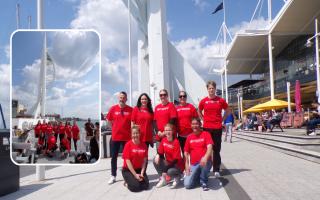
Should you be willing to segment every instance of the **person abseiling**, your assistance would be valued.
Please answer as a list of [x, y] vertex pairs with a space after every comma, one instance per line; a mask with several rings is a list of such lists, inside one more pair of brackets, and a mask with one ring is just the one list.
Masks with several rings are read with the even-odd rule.
[[108, 120], [112, 127], [111, 150], [111, 176], [109, 182], [108, 180], [108, 184], [112, 184], [116, 181], [117, 169], [117, 159], [119, 151], [121, 146], [124, 146], [126, 142], [130, 140], [131, 120], [132, 109], [130, 106], [126, 105], [127, 97], [127, 96], [126, 92], [121, 91], [118, 95], [118, 99], [119, 103], [115, 105], [110, 108], [106, 118]]
[[147, 94], [145, 93], [144, 93], [139, 96], [137, 103], [132, 112], [131, 120], [132, 122], [132, 126], [137, 125], [140, 127], [140, 131], [141, 135], [140, 137], [142, 142], [146, 143], [147, 147], [152, 146], [153, 148], [153, 133], [152, 135], [153, 129], [153, 120], [154, 116], [152, 107], [151, 100]]
[[187, 93], [184, 91], [180, 91], [179, 94], [179, 104], [176, 108], [177, 112], [177, 119], [178, 139], [183, 153], [184, 150], [184, 146], [187, 136], [192, 133], [191, 124], [192, 117], [193, 118], [197, 118], [198, 114], [196, 109], [192, 104], [188, 103], [187, 102]]
[[161, 89], [159, 93], [161, 103], [156, 106], [155, 109], [154, 116], [156, 135], [156, 139], [158, 143], [158, 145], [161, 141], [161, 139], [165, 137], [164, 128], [164, 126], [168, 123], [175, 125], [176, 124], [177, 114], [176, 109], [173, 103], [169, 102], [168, 95], [168, 93], [166, 89]]
[[122, 174], [126, 185], [129, 190], [133, 192], [138, 192], [143, 190], [147, 190], [149, 187], [149, 181], [148, 177], [146, 173], [146, 167], [148, 156], [148, 152], [146, 144], [140, 141], [140, 131], [138, 126], [133, 126], [131, 132], [131, 140], [127, 142], [124, 148], [123, 153], [123, 161]]
[[185, 171], [186, 175], [184, 179], [184, 185], [186, 189], [190, 189], [195, 187], [200, 184], [205, 192], [206, 191], [209, 190], [207, 183], [210, 170], [212, 166], [212, 145], [214, 145], [210, 133], [206, 132], [201, 129], [201, 122], [199, 118], [193, 118], [191, 125], [193, 133], [188, 136], [185, 145], [184, 149], [185, 159]]
[[164, 131], [166, 135], [166, 137], [162, 139], [158, 149], [157, 155], [155, 156], [153, 164], [158, 173], [160, 177], [160, 179], [156, 187], [161, 187], [167, 185], [166, 175], [167, 176], [168, 174], [173, 181], [171, 188], [176, 188], [180, 181], [181, 176], [184, 170], [184, 163], [182, 158], [181, 155], [180, 145], [178, 140], [174, 136], [174, 130], [173, 125], [169, 124], [167, 124], [164, 129]]
[[[221, 159], [220, 152], [221, 148], [222, 128], [222, 123], [230, 113], [228, 105], [224, 99], [216, 95], [216, 83], [213, 81], [208, 81], [206, 85], [208, 93], [208, 96], [201, 100], [199, 104], [198, 111], [199, 116], [203, 119], [203, 129], [211, 134], [212, 139], [214, 143], [213, 152], [213, 169], [215, 177], [220, 177], [220, 172]], [[222, 118], [222, 110], [225, 110], [224, 115]]]

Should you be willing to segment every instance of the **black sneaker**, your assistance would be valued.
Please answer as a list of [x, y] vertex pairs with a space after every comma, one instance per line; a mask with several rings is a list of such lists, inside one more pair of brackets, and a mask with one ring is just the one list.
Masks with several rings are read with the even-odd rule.
[[208, 191], [209, 189], [209, 187], [205, 184], [203, 182], [202, 187], [203, 191]]

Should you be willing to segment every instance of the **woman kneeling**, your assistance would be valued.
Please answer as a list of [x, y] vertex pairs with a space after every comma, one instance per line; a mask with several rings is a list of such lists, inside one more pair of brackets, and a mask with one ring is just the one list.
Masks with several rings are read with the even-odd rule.
[[131, 136], [132, 139], [126, 143], [123, 152], [123, 161], [124, 159], [123, 165], [122, 174], [125, 181], [125, 185], [127, 185], [128, 189], [133, 192], [138, 192], [143, 190], [147, 190], [149, 187], [149, 181], [146, 172], [146, 167], [148, 155], [147, 147], [145, 143], [140, 142], [140, 130], [138, 126], [132, 127]]
[[184, 169], [184, 165], [183, 160], [181, 156], [181, 153], [179, 141], [175, 138], [174, 137], [173, 130], [174, 132], [173, 127], [171, 124], [167, 124], [164, 128], [164, 132], [166, 136], [166, 137], [162, 139], [158, 149], [158, 154], [155, 156], [154, 161], [154, 165], [160, 177], [160, 180], [156, 187], [161, 187], [168, 184], [167, 183], [166, 177], [168, 176], [173, 179], [173, 182], [171, 188], [174, 188], [179, 184], [182, 173]]

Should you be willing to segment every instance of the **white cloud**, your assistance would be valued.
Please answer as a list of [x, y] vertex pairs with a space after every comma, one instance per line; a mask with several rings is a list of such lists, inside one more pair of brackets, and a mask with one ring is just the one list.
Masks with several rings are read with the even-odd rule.
[[99, 91], [100, 87], [99, 89], [99, 82], [95, 82], [91, 83], [76, 90], [71, 94], [72, 97], [77, 98], [83, 98], [85, 96], [89, 96], [94, 93], [98, 93], [96, 92]]
[[234, 26], [229, 29], [231, 34], [231, 35], [235, 35], [237, 33], [244, 33], [246, 29], [247, 30], [265, 30], [267, 28], [268, 24], [268, 20], [263, 18], [264, 17], [261, 17], [257, 19], [254, 19], [251, 23], [247, 21], [244, 21], [239, 24]]
[[204, 8], [207, 7], [209, 4], [204, 0], [192, 0], [194, 5], [202, 10], [206, 9]]
[[88, 81], [82, 82], [72, 81], [70, 81], [66, 83], [65, 87], [68, 89], [77, 89], [83, 87], [83, 86], [88, 84]]
[[167, 35], [171, 35], [170, 34], [172, 30], [172, 26], [170, 22], [168, 22], [166, 23], [167, 29]]
[[[108, 0], [108, 3], [104, 0], [83, 0], [80, 5], [75, 19], [71, 23], [71, 28], [92, 28], [97, 30], [101, 34], [102, 40], [102, 51], [109, 50], [115, 50], [123, 56], [127, 54], [128, 44], [128, 28], [127, 21], [128, 13], [127, 9], [121, 0]], [[131, 28], [135, 29], [134, 24]], [[137, 32], [133, 29], [133, 33]], [[133, 37], [136, 38], [136, 36]]]
[[[213, 62], [213, 60], [209, 58], [211, 57], [219, 52], [219, 50], [220, 44], [213, 42], [209, 42], [207, 38], [208, 37], [202, 36], [204, 37], [196, 38], [187, 38], [189, 39], [179, 41], [174, 43], [178, 50], [189, 63], [199, 72], [199, 71], [203, 73], [208, 73], [209, 69], [212, 66]], [[221, 66], [217, 66], [218, 69]]]
[[56, 65], [56, 79], [62, 79], [77, 78], [81, 77], [85, 75], [93, 68], [95, 64], [99, 63], [99, 57], [98, 53], [99, 47], [99, 39], [97, 34], [93, 32], [75, 31], [58, 31], [60, 32], [55, 32], [52, 38], [52, 45], [49, 50], [50, 55], [54, 61]]
[[[101, 60], [102, 90], [112, 93], [121, 90], [128, 91], [128, 70], [129, 72], [128, 63], [128, 23], [127, 25], [128, 16], [127, 9], [121, 0], [108, 0], [108, 4], [103, 0], [83, 0], [80, 5], [75, 19], [71, 23], [71, 28], [92, 28], [98, 31], [101, 36], [101, 41], [102, 55]], [[132, 59], [134, 75], [136, 71], [137, 61], [136, 57], [137, 53], [137, 29], [136, 22], [132, 20]], [[102, 101], [106, 101], [106, 97], [102, 95]]]

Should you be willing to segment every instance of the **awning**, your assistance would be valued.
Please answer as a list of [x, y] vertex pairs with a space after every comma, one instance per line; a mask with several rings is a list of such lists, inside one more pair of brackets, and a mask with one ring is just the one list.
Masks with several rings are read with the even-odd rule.
[[[287, 2], [270, 25], [270, 29], [272, 37], [273, 49], [273, 57], [275, 57], [295, 38], [300, 35], [310, 35], [314, 33], [314, 20], [316, 17], [320, 20], [320, 0], [292, 0]], [[237, 34], [234, 39], [228, 50], [226, 59], [228, 60], [227, 69], [229, 74], [260, 74], [269, 71], [268, 62], [269, 58], [268, 49], [268, 34], [269, 30], [259, 30], [254, 32]]]
[[265, 80], [260, 80], [246, 79], [247, 80], [242, 80], [238, 82], [233, 84], [234, 85], [232, 85], [227, 88], [238, 88], [242, 86], [242, 87], [246, 87], [262, 81], [263, 81]]

